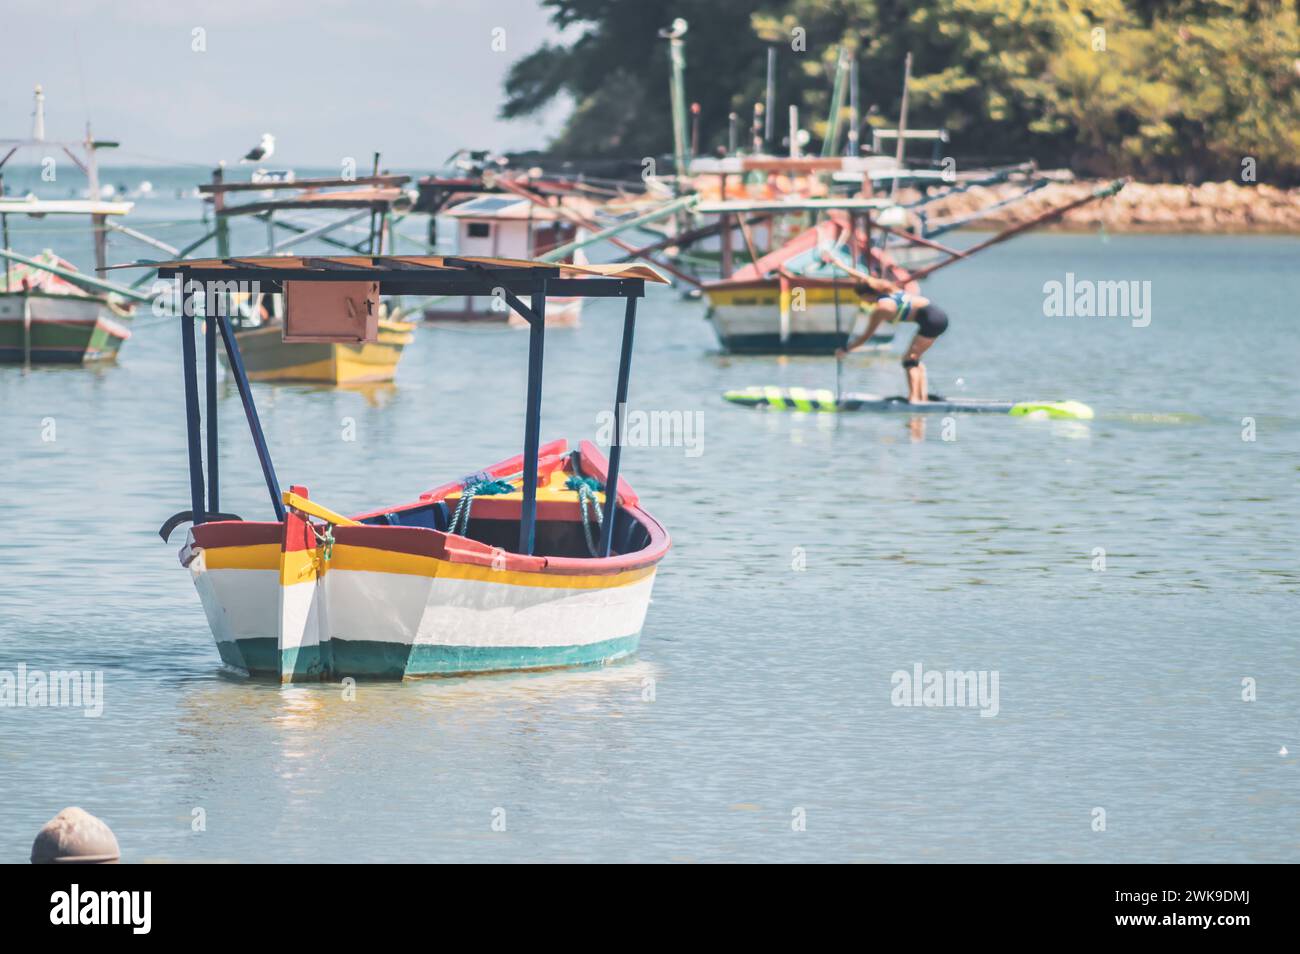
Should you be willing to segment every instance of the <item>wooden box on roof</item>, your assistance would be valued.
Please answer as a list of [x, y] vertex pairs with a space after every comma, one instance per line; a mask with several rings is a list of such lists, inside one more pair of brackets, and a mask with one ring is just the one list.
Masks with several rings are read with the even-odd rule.
[[377, 341], [379, 316], [379, 284], [371, 281], [320, 282], [304, 281], [288, 281], [284, 283], [285, 311], [283, 340], [287, 343], [352, 343]]

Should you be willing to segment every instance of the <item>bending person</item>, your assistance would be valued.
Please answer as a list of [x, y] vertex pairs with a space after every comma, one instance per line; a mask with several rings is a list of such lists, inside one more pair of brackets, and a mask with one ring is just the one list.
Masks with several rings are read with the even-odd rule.
[[948, 327], [948, 316], [939, 306], [924, 296], [910, 294], [897, 284], [883, 279], [873, 278], [857, 286], [859, 296], [874, 304], [869, 314], [867, 326], [862, 334], [850, 340], [845, 347], [837, 350], [837, 356], [842, 357], [870, 340], [882, 323], [915, 322], [917, 330], [901, 361], [907, 381], [907, 398], [910, 403], [925, 403], [929, 397], [925, 368], [920, 359]]

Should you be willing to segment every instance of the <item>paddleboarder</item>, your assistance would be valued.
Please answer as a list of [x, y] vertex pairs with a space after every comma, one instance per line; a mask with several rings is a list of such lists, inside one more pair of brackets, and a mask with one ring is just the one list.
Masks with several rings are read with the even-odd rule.
[[842, 357], [869, 341], [883, 323], [909, 321], [917, 324], [917, 330], [901, 362], [907, 381], [909, 403], [924, 403], [929, 400], [925, 366], [921, 362], [921, 357], [948, 327], [948, 316], [938, 305], [922, 295], [909, 293], [900, 286], [887, 280], [872, 277], [857, 286], [859, 297], [874, 303], [868, 317], [867, 327], [861, 335], [850, 339], [845, 348], [836, 350], [837, 357]]

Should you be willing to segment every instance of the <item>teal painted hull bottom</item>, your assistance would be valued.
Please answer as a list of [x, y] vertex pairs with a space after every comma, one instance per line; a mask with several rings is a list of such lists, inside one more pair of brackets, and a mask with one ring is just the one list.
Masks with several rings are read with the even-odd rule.
[[223, 663], [254, 676], [268, 676], [287, 681], [331, 680], [349, 677], [364, 679], [399, 679], [410, 677], [533, 670], [605, 664], [634, 654], [639, 646], [639, 633], [589, 644], [547, 647], [475, 647], [345, 640], [333, 638], [326, 645], [283, 651], [283, 660], [275, 638], [250, 638], [216, 643]]

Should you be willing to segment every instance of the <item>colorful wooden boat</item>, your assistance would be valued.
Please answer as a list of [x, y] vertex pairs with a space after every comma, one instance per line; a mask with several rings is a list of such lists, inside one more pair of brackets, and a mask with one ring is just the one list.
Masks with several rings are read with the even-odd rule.
[[[735, 353], [768, 354], [830, 354], [847, 343], [855, 326], [867, 313], [857, 293], [858, 282], [842, 265], [864, 273], [885, 274], [914, 292], [918, 289], [886, 254], [870, 245], [869, 225], [864, 229], [846, 207], [868, 219], [876, 200], [849, 200], [815, 204], [827, 217], [781, 247], [717, 281], [704, 283], [703, 291], [709, 305], [706, 315], [725, 350]], [[772, 203], [744, 203], [701, 205], [704, 211], [733, 216], [770, 208]], [[893, 338], [892, 325], [870, 343], [885, 347]], [[790, 212], [814, 204], [796, 203]], [[732, 212], [717, 213], [724, 206]]]
[[[195, 319], [179, 318], [189, 454], [190, 509], [172, 516], [159, 531], [164, 539], [186, 521], [192, 524], [180, 557], [194, 579], [223, 662], [244, 672], [282, 679], [393, 678], [604, 663], [636, 652], [657, 566], [669, 550], [669, 536], [620, 476], [622, 419], [627, 399], [637, 302], [647, 281], [664, 282], [654, 270], [640, 265], [571, 265], [488, 258], [349, 256], [210, 259], [145, 264], [197, 299], [231, 283], [257, 283], [264, 293], [281, 294], [289, 282], [361, 283], [380, 295], [490, 294], [496, 288], [529, 325], [529, 363], [523, 452], [475, 474], [428, 491], [409, 503], [346, 517], [311, 500], [303, 485], [283, 490], [274, 470], [242, 356], [242, 342], [225, 310], [204, 325], [206, 411], [201, 411]], [[551, 297], [622, 297], [626, 303], [613, 415], [614, 441], [607, 460], [590, 442], [571, 450], [563, 440], [542, 445], [539, 438], [546, 302]], [[274, 513], [272, 521], [245, 520], [220, 510], [216, 375], [218, 335], [239, 391]], [[301, 334], [316, 335], [291, 313], [285, 317]]]
[[109, 294], [94, 294], [47, 270], [51, 266], [67, 272], [76, 272], [73, 265], [48, 250], [32, 258], [33, 264], [6, 262], [8, 267], [0, 271], [0, 363], [41, 364], [84, 364], [115, 360], [121, 345], [132, 334], [120, 320], [132, 314], [129, 305]]
[[47, 156], [57, 151], [68, 157], [86, 175], [88, 199], [40, 199], [33, 195], [13, 196], [4, 194], [3, 176], [0, 176], [0, 232], [4, 240], [0, 258], [0, 363], [79, 365], [113, 360], [130, 333], [120, 320], [129, 317], [136, 302], [151, 300], [147, 296], [79, 272], [74, 265], [48, 250], [34, 256], [19, 254], [10, 247], [10, 217], [86, 216], [90, 219], [96, 269], [102, 270], [106, 263], [107, 234], [111, 219], [128, 214], [133, 203], [101, 200], [96, 152], [117, 144], [93, 140], [89, 130], [82, 141], [56, 141], [45, 138], [43, 90], [38, 84], [35, 88], [32, 131], [29, 139], [0, 140], [0, 170], [19, 151], [37, 151]]
[[282, 522], [215, 521], [195, 527], [182, 557], [200, 595], [223, 662], [242, 671], [289, 680], [347, 676], [379, 678], [555, 667], [609, 662], [636, 652], [658, 564], [670, 548], [667, 532], [641, 508], [633, 490], [620, 481], [613, 553], [607, 557], [592, 556], [605, 496], [590, 485], [602, 485], [609, 471], [604, 457], [587, 441], [571, 454], [563, 440], [541, 446], [538, 467], [536, 545], [531, 556], [512, 552], [518, 538], [523, 496], [522, 454], [421, 495], [418, 500], [347, 519], [315, 505], [300, 486], [285, 496], [288, 517]]

